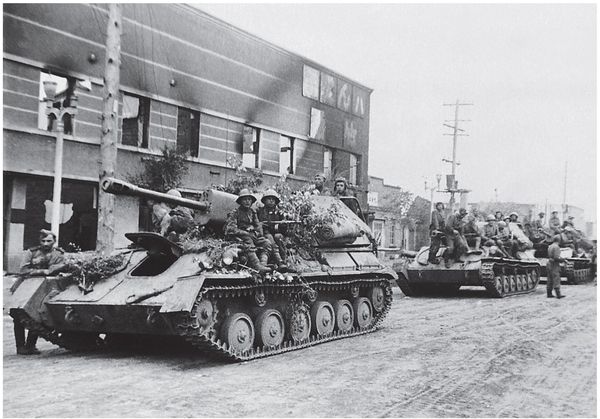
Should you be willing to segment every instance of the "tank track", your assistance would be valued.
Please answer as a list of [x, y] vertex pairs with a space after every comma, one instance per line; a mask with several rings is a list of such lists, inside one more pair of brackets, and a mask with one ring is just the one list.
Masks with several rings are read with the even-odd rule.
[[276, 295], [289, 296], [292, 301], [294, 296], [306, 290], [306, 284], [260, 284], [254, 285], [248, 284], [236, 286], [205, 286], [197, 297], [196, 302], [190, 313], [179, 314], [175, 326], [178, 333], [199, 350], [235, 362], [246, 361], [284, 353], [339, 339], [360, 335], [375, 331], [380, 325], [390, 309], [392, 301], [392, 290], [389, 280], [385, 278], [361, 278], [359, 279], [332, 282], [323, 280], [309, 281], [308, 286], [314, 291], [343, 291], [355, 287], [363, 288], [379, 286], [383, 289], [385, 297], [382, 310], [378, 312], [374, 311], [374, 316], [370, 325], [364, 328], [359, 328], [355, 326], [344, 332], [335, 330], [325, 335], [315, 335], [312, 331], [308, 338], [297, 342], [288, 337], [279, 345], [271, 347], [253, 345], [251, 349], [241, 353], [234, 350], [225, 342], [218, 338], [214, 330], [198, 334], [197, 311], [198, 305], [206, 299], [224, 300], [255, 295], [257, 291], [262, 291], [266, 297]]
[[534, 292], [539, 282], [540, 276], [540, 266], [535, 263], [513, 263], [505, 261], [488, 261], [482, 263], [480, 270], [481, 279], [490, 297], [501, 298], [514, 295], [526, 294]]

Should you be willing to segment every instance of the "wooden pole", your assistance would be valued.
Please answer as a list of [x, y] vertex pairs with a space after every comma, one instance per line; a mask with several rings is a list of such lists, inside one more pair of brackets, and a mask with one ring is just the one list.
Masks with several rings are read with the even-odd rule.
[[109, 4], [109, 15], [107, 29], [106, 54], [103, 95], [102, 131], [100, 151], [101, 157], [101, 166], [99, 176], [99, 182], [97, 250], [106, 255], [110, 254], [114, 249], [114, 206], [115, 200], [114, 195], [105, 193], [100, 186], [105, 178], [114, 176], [114, 171], [117, 155], [117, 129], [118, 119], [115, 104], [119, 91], [120, 77], [121, 28], [122, 16], [120, 4]]
[[60, 214], [62, 183], [63, 161], [64, 124], [61, 113], [60, 118], [55, 120], [56, 126], [57, 126], [56, 133], [55, 159], [54, 166], [53, 200], [51, 222], [51, 230], [56, 236], [56, 240], [57, 246], [59, 241]]

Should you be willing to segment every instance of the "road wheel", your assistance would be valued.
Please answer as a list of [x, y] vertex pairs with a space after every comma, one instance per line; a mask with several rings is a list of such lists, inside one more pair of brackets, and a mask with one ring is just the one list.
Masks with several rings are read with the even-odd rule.
[[312, 333], [318, 335], [327, 335], [333, 331], [335, 324], [335, 313], [333, 307], [330, 303], [323, 301], [317, 301], [311, 309]]
[[516, 291], [517, 290], [516, 285], [516, 279], [515, 275], [509, 275], [509, 288], [511, 293]]
[[528, 290], [533, 289], [534, 286], [533, 283], [532, 273], [528, 271], [526, 279], [527, 284], [527, 288]]
[[522, 291], [523, 289], [523, 282], [522, 275], [518, 274], [516, 276], [516, 290], [518, 291]]
[[356, 326], [362, 329], [370, 326], [373, 320], [373, 308], [369, 299], [364, 297], [360, 297], [354, 301], [353, 307], [355, 315], [355, 322]]
[[309, 337], [311, 330], [311, 319], [307, 309], [305, 305], [297, 305], [293, 310], [290, 315], [288, 328], [290, 336], [294, 342], [301, 342], [305, 340]]
[[354, 320], [354, 315], [352, 306], [348, 300], [339, 300], [335, 302], [334, 307], [336, 323], [336, 329], [342, 332], [349, 331], [352, 327]]
[[252, 348], [254, 341], [255, 333], [253, 323], [249, 316], [244, 313], [235, 313], [228, 317], [222, 327], [222, 333], [223, 339], [229, 346], [232, 351], [236, 353], [242, 353]]
[[370, 292], [371, 301], [373, 308], [376, 312], [381, 312], [385, 306], [385, 293], [382, 287], [378, 286], [374, 286]]
[[505, 275], [502, 275], [503, 286], [504, 294], [506, 294], [510, 293], [510, 283], [509, 276], [504, 274]]
[[261, 313], [256, 320], [256, 330], [257, 346], [264, 346], [270, 348], [276, 347], [282, 343], [285, 335], [285, 324], [282, 316], [279, 311], [272, 309], [268, 309]]
[[504, 295], [503, 280], [501, 276], [495, 276], [494, 280], [494, 284], [498, 294], [501, 296]]

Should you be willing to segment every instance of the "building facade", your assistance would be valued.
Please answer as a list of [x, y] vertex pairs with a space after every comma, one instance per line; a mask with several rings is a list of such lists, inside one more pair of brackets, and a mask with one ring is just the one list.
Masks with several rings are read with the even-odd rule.
[[[125, 179], [142, 171], [142, 159], [160, 155], [163, 147], [175, 147], [188, 154], [189, 171], [183, 181], [185, 190], [202, 190], [214, 184], [225, 184], [234, 174], [232, 160], [263, 170], [266, 186], [286, 174], [288, 180], [299, 185], [311, 179], [317, 171], [344, 176], [352, 183], [363, 208], [367, 205], [370, 89], [312, 61], [282, 49], [189, 6], [174, 4], [123, 4], [120, 88], [118, 103], [119, 126], [116, 177]], [[104, 4], [4, 4], [4, 92], [4, 268], [13, 271], [24, 248], [37, 244], [39, 228], [49, 228], [51, 207], [55, 135], [45, 113], [43, 81], [56, 81], [59, 93], [54, 100], [77, 105], [78, 114], [66, 122], [63, 158], [63, 192], [61, 198], [60, 246], [73, 245], [83, 250], [94, 249], [96, 241], [103, 77], [108, 6]], [[115, 212], [115, 246], [128, 244], [122, 234], [139, 225], [140, 202], [137, 198], [117, 197]]]
[[369, 176], [369, 190], [368, 194], [369, 206], [370, 226], [376, 239], [378, 239], [380, 248], [412, 250], [417, 250], [428, 244], [428, 214], [430, 202], [418, 196], [413, 198], [411, 194], [405, 191], [401, 187], [385, 184], [382, 178]]

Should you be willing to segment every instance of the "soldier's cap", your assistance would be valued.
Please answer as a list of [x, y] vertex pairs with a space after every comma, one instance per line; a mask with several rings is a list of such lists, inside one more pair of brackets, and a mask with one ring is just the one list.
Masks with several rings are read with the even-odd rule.
[[336, 178], [334, 183], [340, 182], [344, 182], [347, 185], [348, 182], [347, 181], [344, 177], [339, 177], [337, 178]]
[[573, 216], [569, 216], [568, 219], [570, 220], [576, 218]]
[[321, 178], [322, 178], [324, 182], [326, 179], [326, 177], [324, 173], [317, 173], [314, 175], [314, 179]]
[[459, 211], [460, 214], [467, 214], [467, 210], [464, 208], [460, 208]]
[[440, 201], [441, 202], [437, 202], [435, 203], [435, 207], [436, 207], [441, 204], [442, 206], [446, 206], [445, 205], [444, 203]]
[[48, 236], [49, 235], [53, 237], [53, 240], [57, 241], [56, 240], [56, 234], [53, 232], [49, 230], [45, 229], [41, 229], [39, 233], [40, 233], [40, 238], [44, 238]]
[[519, 216], [518, 213], [517, 213], [513, 211], [513, 212], [510, 213], [509, 216], [510, 217], [514, 215], [518, 217]]
[[252, 199], [252, 203], [256, 202], [256, 197], [251, 193], [249, 189], [246, 188], [241, 190], [239, 195], [237, 199], [236, 198], [236, 203], [240, 204], [241, 199], [245, 197], [249, 197]]
[[486, 219], [488, 221], [493, 221], [495, 220], [495, 216], [491, 214], [487, 216]]
[[557, 215], [558, 211], [554, 210], [556, 211], [552, 211], [552, 214], [555, 214], [556, 213]]
[[544, 216], [546, 214], [544, 212], [540, 212], [538, 215], [540, 216]]
[[554, 236], [553, 237], [553, 242], [559, 242], [561, 241], [561, 237], [560, 235], [556, 235]]
[[498, 223], [498, 227], [501, 228], [507, 227], [507, 224], [503, 221], [499, 221]]
[[272, 189], [268, 189], [263, 195], [261, 199], [261, 201], [264, 205], [265, 201], [265, 199], [269, 197], [274, 199], [276, 202], [276, 204], [279, 204], [280, 200], [279, 196], [276, 191]]
[[166, 193], [169, 195], [176, 196], [181, 198], [182, 196], [180, 192], [176, 189], [171, 189]]

